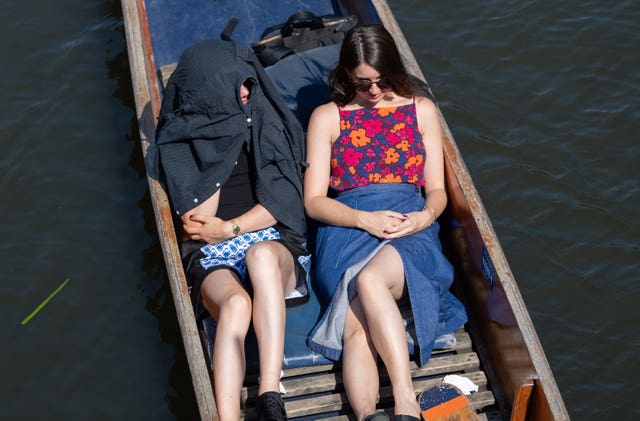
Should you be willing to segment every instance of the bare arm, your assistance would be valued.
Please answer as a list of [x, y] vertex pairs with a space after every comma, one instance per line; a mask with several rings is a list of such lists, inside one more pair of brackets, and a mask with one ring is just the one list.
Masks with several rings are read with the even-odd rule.
[[[193, 240], [204, 241], [211, 244], [215, 244], [234, 237], [233, 228], [230, 220], [224, 220], [215, 216], [216, 215], [219, 202], [220, 189], [214, 195], [181, 217], [183, 224], [183, 228], [188, 238]], [[257, 204], [243, 214], [233, 219], [241, 229], [241, 233], [254, 231], [266, 228], [274, 225], [277, 221], [262, 205]]]
[[332, 143], [340, 133], [338, 112], [335, 104], [330, 103], [318, 107], [313, 113], [310, 120], [307, 133], [307, 159], [310, 165], [305, 173], [304, 184], [304, 198], [306, 213], [313, 219], [332, 225], [357, 228], [365, 230], [373, 235], [383, 238], [387, 230], [405, 218], [399, 212], [388, 211], [367, 212], [354, 209], [331, 198], [327, 197], [330, 174], [330, 164]]
[[445, 187], [443, 146], [444, 134], [436, 105], [428, 99], [420, 98], [417, 102], [417, 111], [418, 125], [421, 132], [426, 154], [424, 171], [426, 200], [424, 210], [407, 214], [407, 220], [390, 231], [389, 238], [397, 238], [426, 228], [431, 225], [444, 210], [447, 204], [447, 197]]
[[419, 103], [418, 110], [418, 114], [419, 126], [421, 130], [427, 156], [426, 157], [424, 174], [425, 178], [425, 185], [426, 199], [425, 209], [431, 208], [436, 219], [443, 212], [447, 204], [447, 196], [445, 188], [444, 163], [443, 145], [444, 139], [444, 133], [437, 107], [432, 101], [424, 99]]

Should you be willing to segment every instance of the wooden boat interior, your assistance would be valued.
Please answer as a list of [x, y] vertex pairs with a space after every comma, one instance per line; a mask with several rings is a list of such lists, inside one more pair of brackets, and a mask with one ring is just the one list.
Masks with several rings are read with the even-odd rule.
[[[467, 377], [479, 386], [479, 391], [468, 396], [481, 419], [563, 419], [566, 412], [537, 336], [494, 231], [452, 136], [443, 118], [442, 123], [447, 135], [445, 146], [446, 175], [449, 203], [447, 210], [440, 218], [442, 242], [446, 253], [455, 268], [454, 293], [464, 302], [469, 314], [469, 324], [456, 332], [457, 344], [453, 349], [435, 351], [427, 364], [421, 367], [412, 362], [412, 374], [416, 391], [424, 390], [440, 383], [445, 374], [455, 374]], [[394, 36], [411, 72], [420, 78], [424, 77], [386, 1], [288, 0], [269, 2], [258, 0], [172, 2], [165, 0], [123, 0], [123, 4], [143, 153], [147, 156], [147, 149], [154, 136], [162, 91], [183, 50], [197, 41], [208, 38], [218, 38], [231, 16], [238, 16], [239, 22], [231, 37], [240, 44], [249, 45], [259, 39], [264, 29], [281, 23], [298, 10], [313, 11], [317, 16], [357, 14], [361, 23], [383, 23]], [[306, 304], [288, 308], [283, 383], [288, 416], [293, 419], [353, 419], [342, 383], [340, 363], [327, 360], [305, 348], [305, 338], [319, 316], [320, 306], [313, 294]], [[169, 202], [159, 180], [148, 178], [165, 260], [200, 413], [203, 419], [216, 418], [210, 375], [211, 326], [206, 323], [197, 326], [193, 316]], [[246, 418], [252, 418], [257, 390], [255, 367], [251, 365], [252, 346], [248, 345], [248, 370], [242, 402]], [[310, 53], [291, 59], [312, 61], [319, 71], [301, 78], [308, 84], [322, 83], [332, 56], [328, 53], [320, 58]], [[388, 378], [380, 365], [381, 383], [379, 407], [389, 410], [393, 407]], [[294, 87], [284, 83], [283, 96], [295, 106], [302, 86]], [[310, 98], [304, 110], [295, 110], [302, 119], [314, 102], [321, 103], [324, 97], [315, 95]], [[292, 77], [283, 68], [271, 70], [273, 77]]]
[[[312, 289], [310, 300], [306, 303], [288, 308], [282, 385], [286, 391], [285, 404], [289, 418], [310, 418], [323, 417], [339, 419], [349, 417], [349, 409], [340, 374], [341, 364], [330, 361], [307, 348], [305, 341], [320, 313], [321, 308]], [[496, 412], [494, 396], [487, 383], [487, 378], [482, 369], [478, 355], [473, 351], [470, 336], [463, 328], [456, 333], [457, 344], [453, 349], [435, 350], [429, 363], [421, 367], [412, 361], [412, 375], [416, 391], [425, 390], [439, 384], [445, 375], [454, 374], [466, 377], [479, 386], [479, 391], [471, 395], [470, 399], [477, 411], [485, 416]], [[327, 101], [315, 95], [305, 95], [302, 88], [321, 82], [326, 91], [326, 76], [337, 60], [339, 45], [321, 48], [287, 58], [265, 69], [275, 84], [282, 87], [281, 95], [290, 100], [296, 99], [309, 105], [307, 110]], [[257, 358], [255, 339], [251, 334], [247, 341], [247, 366], [248, 374], [242, 398], [247, 417], [251, 419], [257, 392], [256, 364]], [[207, 351], [205, 355], [209, 366], [215, 328], [209, 317], [199, 326], [202, 340]], [[381, 389], [379, 405], [391, 412], [392, 404], [389, 380], [381, 363]], [[165, 85], [176, 63], [160, 67], [160, 79]], [[291, 74], [291, 69], [301, 69], [306, 72], [310, 67], [317, 70], [308, 75]]]

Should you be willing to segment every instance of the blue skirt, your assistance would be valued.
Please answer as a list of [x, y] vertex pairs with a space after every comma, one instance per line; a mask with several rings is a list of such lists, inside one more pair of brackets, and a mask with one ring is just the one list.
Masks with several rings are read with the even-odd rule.
[[[317, 231], [315, 270], [317, 292], [321, 303], [327, 308], [309, 336], [308, 343], [310, 348], [333, 360], [339, 360], [342, 356], [342, 336], [347, 306], [356, 293], [354, 279], [362, 268], [384, 245], [394, 246], [401, 257], [408, 289], [408, 300], [401, 300], [399, 304], [407, 330], [407, 340], [410, 353], [418, 355], [421, 366], [427, 363], [434, 348], [448, 348], [456, 344], [452, 333], [466, 323], [467, 315], [463, 305], [449, 290], [453, 280], [453, 268], [443, 254], [438, 235], [439, 227], [437, 222], [426, 229], [398, 239], [382, 240], [360, 229], [321, 225]], [[420, 187], [409, 184], [373, 184], [342, 192], [338, 195], [337, 200], [352, 208], [366, 211], [389, 210], [405, 213], [423, 210], [424, 202]]]

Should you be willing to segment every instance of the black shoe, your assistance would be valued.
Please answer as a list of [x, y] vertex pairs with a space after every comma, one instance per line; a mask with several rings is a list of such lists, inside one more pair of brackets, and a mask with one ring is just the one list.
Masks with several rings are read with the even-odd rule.
[[377, 412], [369, 415], [365, 417], [364, 421], [389, 421], [390, 417], [383, 411], [379, 411]]
[[279, 392], [270, 391], [262, 394], [258, 397], [257, 410], [257, 419], [260, 421], [286, 421], [287, 417], [283, 400]]

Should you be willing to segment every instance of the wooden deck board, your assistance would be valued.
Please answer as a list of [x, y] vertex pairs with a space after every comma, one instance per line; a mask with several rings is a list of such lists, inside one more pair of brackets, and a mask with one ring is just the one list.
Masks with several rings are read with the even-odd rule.
[[[503, 419], [498, 411], [492, 410], [485, 413], [478, 413], [478, 421], [502, 421]], [[316, 418], [317, 421], [355, 421], [355, 417], [348, 415], [340, 415], [338, 416], [322, 418]]]
[[[326, 415], [331, 419], [350, 419], [350, 409], [342, 381], [341, 365], [337, 363], [289, 369], [285, 370], [282, 383], [286, 390], [285, 401], [288, 417], [293, 418], [301, 417], [319, 419]], [[473, 406], [481, 413], [486, 409], [490, 410], [495, 404], [495, 398], [489, 388], [486, 375], [482, 370], [478, 356], [471, 348], [471, 340], [467, 332], [461, 329], [455, 333], [458, 340], [456, 349], [434, 351], [430, 360], [426, 365], [419, 367], [415, 362], [411, 361], [411, 373], [416, 391], [425, 390], [440, 384], [445, 375], [456, 374], [466, 377], [478, 385], [479, 391], [470, 396]], [[379, 402], [380, 407], [390, 410], [393, 406], [391, 385], [382, 363], [380, 369], [381, 384]], [[254, 377], [242, 391], [242, 399], [247, 417], [253, 417], [258, 385]], [[489, 412], [483, 419], [493, 419]]]
[[[282, 382], [286, 390], [286, 397], [292, 397], [320, 393], [336, 390], [342, 390], [342, 377], [340, 371], [331, 371], [324, 374], [318, 374], [302, 376], [291, 379], [284, 378]], [[427, 364], [423, 367], [412, 369], [412, 377], [415, 378], [430, 376], [444, 375], [452, 373], [462, 373], [479, 369], [480, 361], [475, 353], [467, 353], [463, 354], [455, 354], [438, 358], [434, 358]], [[255, 397], [257, 393], [257, 385], [250, 385], [243, 393], [244, 397]], [[381, 380], [384, 382], [388, 381], [388, 377], [381, 368]]]
[[[318, 416], [318, 418], [322, 418], [322, 414], [345, 412], [350, 410], [347, 398], [345, 393], [339, 393], [328, 395], [318, 396], [302, 400], [290, 401], [285, 402], [287, 414], [289, 418]], [[494, 404], [493, 394], [489, 391], [484, 390], [473, 393], [468, 397], [477, 411], [481, 411], [484, 408]], [[382, 396], [379, 407], [391, 412], [391, 404], [388, 399], [384, 400]], [[432, 387], [439, 383], [435, 381]], [[253, 409], [249, 412], [253, 414]]]

